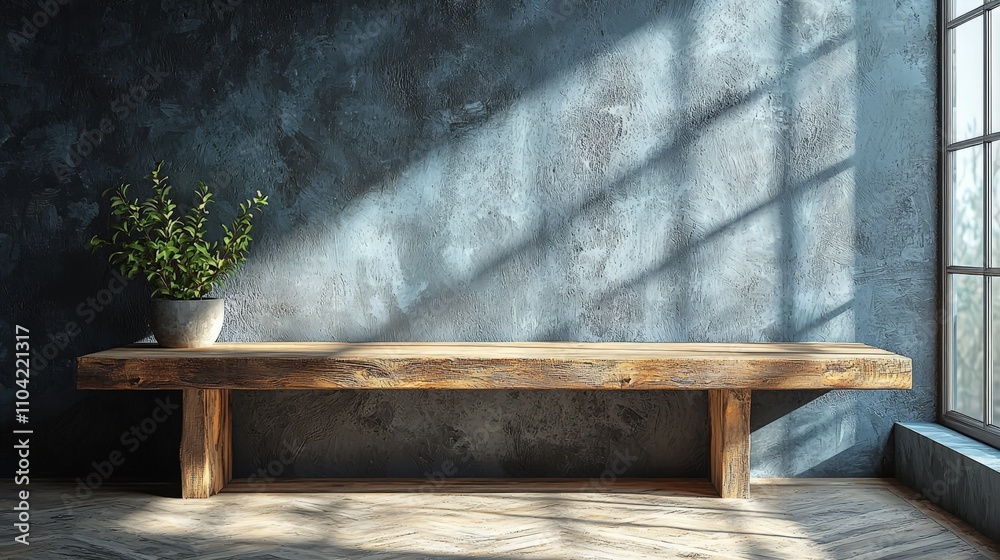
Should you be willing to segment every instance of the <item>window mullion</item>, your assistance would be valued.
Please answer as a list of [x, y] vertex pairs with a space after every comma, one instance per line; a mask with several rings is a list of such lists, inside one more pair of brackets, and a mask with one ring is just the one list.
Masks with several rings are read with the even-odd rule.
[[942, 208], [941, 251], [944, 261], [942, 265], [942, 295], [941, 300], [942, 316], [941, 320], [943, 344], [941, 360], [942, 373], [941, 416], [945, 420], [952, 407], [953, 382], [952, 384], [953, 338], [952, 331], [954, 327], [952, 292], [952, 276], [948, 269], [952, 262], [952, 211], [953, 187], [951, 183], [950, 169], [952, 154], [947, 148], [953, 140], [951, 134], [953, 103], [953, 97], [950, 90], [952, 86], [952, 39], [953, 33], [947, 24], [950, 10], [950, 0], [940, 0], [941, 25], [939, 27], [939, 72], [941, 136], [939, 180], [941, 184]]
[[[952, 29], [970, 21], [981, 14], [1000, 6], [1000, 0], [990, 0], [983, 6], [978, 7], [964, 14], [949, 14], [949, 17], [955, 16], [950, 20], [946, 23], [946, 29]], [[948, 0], [942, 0], [945, 5], [949, 4]], [[946, 8], [942, 8], [943, 10], [950, 11]]]
[[[990, 35], [990, 20], [993, 16], [992, 10], [984, 10], [983, 15], [983, 166], [983, 245], [984, 270], [988, 270], [993, 263], [992, 254], [993, 236], [990, 211], [992, 204], [993, 179], [991, 171], [993, 166], [991, 144], [985, 141], [993, 127], [992, 118], [990, 112], [992, 88], [991, 80], [992, 70], [991, 66], [992, 48]], [[984, 338], [983, 357], [983, 427], [990, 426], [993, 403], [991, 396], [993, 385], [991, 374], [993, 370], [993, 356], [992, 299], [993, 278], [986, 275], [983, 279], [983, 334]]]
[[983, 302], [985, 307], [983, 320], [984, 324], [984, 364], [983, 379], [984, 387], [983, 391], [984, 405], [982, 421], [984, 427], [989, 426], [991, 421], [990, 417], [992, 402], [990, 396], [991, 384], [991, 375], [994, 357], [992, 350], [993, 337], [992, 326], [992, 312], [993, 308], [992, 295], [992, 286], [995, 279], [986, 275], [983, 279]]

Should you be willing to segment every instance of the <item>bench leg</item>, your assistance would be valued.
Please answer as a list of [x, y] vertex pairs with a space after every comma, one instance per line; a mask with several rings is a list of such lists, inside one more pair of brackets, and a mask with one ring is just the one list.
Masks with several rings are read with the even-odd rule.
[[219, 492], [232, 479], [232, 427], [229, 389], [183, 389], [183, 421], [180, 454], [182, 498], [206, 498]]
[[709, 391], [709, 408], [711, 439], [711, 461], [710, 470], [712, 482], [722, 498], [749, 498], [750, 448], [750, 416], [751, 390], [729, 390], [715, 389]]

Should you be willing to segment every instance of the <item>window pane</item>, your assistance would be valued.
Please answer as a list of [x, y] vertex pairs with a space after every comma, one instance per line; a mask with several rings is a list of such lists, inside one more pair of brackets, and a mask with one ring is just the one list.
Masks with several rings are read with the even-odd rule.
[[950, 31], [952, 50], [950, 89], [952, 104], [951, 142], [972, 138], [983, 134], [984, 89], [984, 62], [983, 17], [980, 16]]
[[985, 201], [983, 187], [983, 146], [974, 146], [954, 152], [950, 155], [951, 165], [951, 185], [953, 194], [952, 211], [952, 264], [962, 266], [984, 267], [984, 209]]
[[992, 118], [991, 132], [1000, 132], [1000, 11], [994, 9], [992, 13], [991, 26], [991, 74], [992, 96], [991, 100], [992, 104], [991, 110]]
[[[992, 251], [992, 266], [1000, 268], [1000, 142], [994, 142], [991, 149], [992, 201], [993, 207], [991, 225]], [[996, 305], [1000, 304], [1000, 300], [994, 300]]]
[[985, 368], [984, 353], [985, 342], [983, 329], [984, 325], [984, 277], [955, 275], [953, 279], [952, 368], [952, 409], [979, 420], [983, 419], [983, 376]]
[[993, 364], [992, 369], [992, 424], [1000, 427], [1000, 279], [993, 279], [991, 282], [991, 312], [992, 348], [991, 352]]
[[949, 0], [949, 20], [959, 16], [983, 4], [983, 0]]

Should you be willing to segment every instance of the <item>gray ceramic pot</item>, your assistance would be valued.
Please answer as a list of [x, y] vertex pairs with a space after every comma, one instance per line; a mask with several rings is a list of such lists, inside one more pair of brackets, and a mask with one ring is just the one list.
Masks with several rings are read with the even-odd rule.
[[156, 339], [160, 346], [174, 348], [192, 348], [212, 345], [217, 340], [222, 328], [224, 316], [224, 299], [182, 300], [150, 299], [149, 318], [151, 328]]

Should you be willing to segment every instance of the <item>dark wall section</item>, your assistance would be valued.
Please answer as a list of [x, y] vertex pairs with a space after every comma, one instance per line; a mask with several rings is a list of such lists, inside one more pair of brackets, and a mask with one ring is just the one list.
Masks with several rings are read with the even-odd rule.
[[[151, 424], [159, 399], [180, 399], [177, 393], [78, 392], [74, 388], [74, 357], [147, 337], [142, 283], [121, 283], [100, 259], [83, 251], [84, 239], [107, 228], [108, 211], [98, 194], [123, 179], [136, 184], [156, 160], [166, 159], [179, 193], [203, 179], [218, 190], [217, 217], [232, 218], [235, 204], [258, 188], [272, 195], [249, 265], [227, 287], [226, 340], [411, 340], [860, 341], [913, 357], [915, 391], [757, 394], [754, 406], [754, 476], [871, 476], [891, 468], [889, 437], [893, 422], [933, 419], [936, 388], [936, 258], [935, 1], [788, 1], [357, 2], [254, 1], [70, 2], [50, 17], [34, 2], [19, 0], [0, 5], [6, 34], [0, 67], [0, 335], [4, 410], [13, 401], [11, 335], [16, 322], [30, 327], [39, 357], [32, 385], [35, 467], [39, 476], [84, 477], [117, 449], [126, 456], [113, 477], [175, 478], [178, 416]], [[707, 474], [706, 402], [702, 393], [488, 392], [359, 392], [236, 394], [236, 475], [337, 476], [702, 476]], [[128, 430], [144, 422], [156, 432], [134, 446]]]

